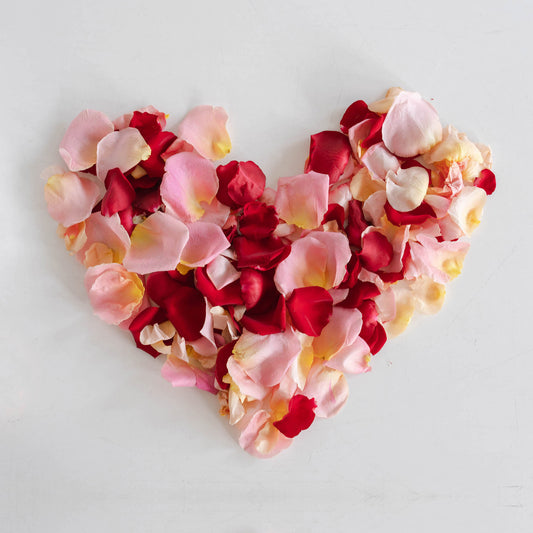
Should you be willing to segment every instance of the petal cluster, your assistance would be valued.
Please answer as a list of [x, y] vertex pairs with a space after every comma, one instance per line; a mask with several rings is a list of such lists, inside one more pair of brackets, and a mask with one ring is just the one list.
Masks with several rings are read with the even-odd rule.
[[253, 161], [216, 162], [231, 151], [226, 112], [221, 107], [201, 106], [192, 109], [173, 132], [166, 129], [166, 116], [151, 106], [112, 120], [99, 111], [83, 110], [68, 128], [59, 149], [67, 168], [49, 171], [44, 196], [66, 247], [87, 268], [85, 283], [94, 312], [106, 322], [129, 329], [137, 347], [154, 357], [165, 358], [161, 375], [174, 386], [196, 387], [217, 396], [221, 413], [239, 434], [239, 445], [257, 457], [270, 457], [285, 449], [317, 419], [334, 416], [348, 399], [347, 374], [368, 373], [372, 359], [388, 339], [404, 331], [415, 312], [434, 313], [444, 304], [445, 284], [460, 273], [469, 244], [467, 239], [479, 224], [486, 199], [496, 188], [489, 147], [476, 144], [450, 126], [443, 128], [435, 109], [418, 94], [393, 87], [384, 98], [369, 105], [360, 99], [349, 106], [340, 121], [340, 131], [324, 131], [312, 135], [303, 173], [279, 179], [277, 191], [266, 188], [266, 175]]

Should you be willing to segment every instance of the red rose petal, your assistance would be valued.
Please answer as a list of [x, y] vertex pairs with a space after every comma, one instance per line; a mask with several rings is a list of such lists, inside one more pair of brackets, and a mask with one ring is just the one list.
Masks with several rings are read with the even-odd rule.
[[350, 244], [357, 247], [361, 247], [361, 235], [365, 229], [369, 226], [364, 217], [362, 207], [362, 203], [356, 200], [351, 200], [348, 205], [348, 222], [346, 232]]
[[489, 169], [483, 169], [478, 177], [474, 181], [474, 185], [485, 190], [487, 195], [491, 195], [495, 191], [496, 187], [496, 181], [495, 174]]
[[313, 398], [309, 398], [300, 394], [292, 397], [289, 403], [289, 411], [282, 419], [274, 422], [273, 425], [284, 435], [289, 438], [293, 438], [298, 435], [301, 431], [309, 428], [315, 417], [314, 409], [318, 406]]
[[140, 342], [140, 334], [146, 325], [153, 325], [153, 324], [165, 322], [167, 319], [165, 312], [159, 307], [148, 307], [138, 314], [130, 324], [129, 329], [136, 343], [137, 347], [146, 352], [155, 358], [161, 354], [149, 345], [145, 345]]
[[285, 245], [280, 238], [272, 236], [267, 238], [256, 241], [247, 238], [243, 236], [234, 237], [233, 244], [237, 257], [237, 268], [255, 268], [261, 270], [268, 270], [275, 267], [289, 255], [290, 251], [290, 245]]
[[385, 267], [391, 262], [393, 254], [393, 247], [384, 235], [376, 231], [373, 231], [366, 234], [362, 237], [362, 249], [359, 255], [359, 258], [363, 267], [372, 272], [375, 272]]
[[368, 345], [372, 354], [377, 354], [387, 340], [386, 333], [382, 325], [378, 320], [378, 313], [376, 303], [372, 300], [366, 300], [357, 308], [362, 312], [363, 325], [359, 335]]
[[131, 206], [131, 205], [135, 198], [135, 191], [123, 173], [117, 167], [108, 171], [105, 181], [105, 183], [107, 190], [102, 200], [101, 211], [103, 215], [110, 216]]
[[328, 174], [330, 179], [330, 184], [337, 182], [344, 171], [350, 159], [351, 153], [351, 148], [349, 140], [347, 136], [337, 131], [324, 131], [311, 136], [309, 157], [305, 167], [305, 172], [315, 171], [319, 173]]
[[287, 302], [287, 307], [291, 316], [292, 322], [295, 328], [309, 336], [319, 336], [322, 330], [329, 322], [333, 309], [333, 300], [329, 292], [322, 287], [314, 286], [294, 289], [291, 296]]
[[258, 165], [251, 161], [242, 162], [232, 161], [230, 163], [218, 166], [216, 171], [219, 179], [219, 189], [217, 193], [217, 198], [223, 203], [234, 209], [242, 206], [251, 201], [257, 200], [263, 194], [266, 182], [266, 177]]
[[239, 230], [241, 234], [250, 239], [257, 240], [263, 239], [269, 237], [277, 227], [279, 220], [274, 206], [270, 206], [263, 203], [254, 201], [247, 203], [244, 207], [242, 215], [238, 219]]
[[278, 333], [286, 330], [286, 309], [285, 298], [280, 294], [276, 292], [277, 296], [272, 307], [264, 311], [258, 312], [259, 307], [246, 311], [240, 321], [243, 327], [256, 334], [263, 335]]
[[341, 131], [346, 134], [348, 133], [349, 129], [353, 126], [366, 119], [371, 118], [376, 118], [379, 116], [375, 113], [374, 113], [368, 109], [368, 105], [362, 100], [358, 100], [353, 103], [348, 107], [343, 116], [340, 122]]
[[182, 337], [187, 341], [193, 341], [199, 339], [202, 335], [200, 332], [204, 324], [206, 316], [206, 306], [204, 298], [201, 292], [194, 288], [186, 286], [180, 286], [180, 288], [161, 302], [161, 307], [166, 311], [168, 318]]
[[369, 133], [365, 139], [361, 143], [361, 148], [366, 149], [373, 145], [382, 141], [382, 126], [385, 119], [386, 115], [383, 115], [378, 118], [373, 120], [371, 124]]
[[146, 112], [134, 111], [133, 115], [128, 126], [132, 127], [137, 128], [140, 132], [144, 139], [148, 142], [162, 130], [161, 126], [159, 123], [157, 115], [150, 113]]
[[339, 307], [350, 308], [358, 308], [365, 300], [369, 300], [374, 298], [380, 294], [380, 291], [376, 285], [370, 282], [363, 282], [359, 281], [350, 290], [347, 297], [343, 302], [339, 303]]
[[344, 228], [345, 212], [344, 208], [341, 205], [333, 203], [328, 205], [328, 209], [322, 221], [322, 224], [325, 224], [330, 221], [336, 221], [338, 226], [341, 230]]
[[184, 286], [194, 287], [194, 274], [191, 270], [187, 275], [182, 275], [175, 271], [171, 271], [169, 272], [158, 272], [148, 275], [146, 281], [146, 292], [150, 299], [160, 306], [165, 299]]
[[244, 303], [241, 293], [241, 288], [239, 280], [237, 280], [227, 285], [221, 289], [217, 289], [208, 276], [206, 272], [206, 267], [195, 269], [196, 285], [199, 291], [209, 300], [212, 305], [216, 306], [239, 305]]
[[419, 206], [413, 210], [408, 212], [400, 212], [396, 210], [386, 201], [384, 208], [386, 214], [389, 221], [393, 224], [397, 226], [412, 224], [421, 224], [430, 218], [435, 218], [435, 213], [432, 207], [428, 204], [424, 202]]

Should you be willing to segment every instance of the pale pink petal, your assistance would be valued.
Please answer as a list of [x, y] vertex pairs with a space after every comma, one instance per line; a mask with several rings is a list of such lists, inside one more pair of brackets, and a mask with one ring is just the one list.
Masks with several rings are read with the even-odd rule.
[[215, 197], [214, 197], [209, 205], [204, 203], [202, 206], [205, 210], [200, 220], [203, 222], [208, 222], [213, 223], [223, 228], [225, 227], [231, 212], [231, 208], [221, 202]]
[[404, 169], [399, 169], [396, 173], [392, 171], [388, 172], [386, 178], [386, 193], [389, 204], [396, 210], [402, 212], [406, 212], [411, 211], [421, 204], [427, 192], [429, 184], [429, 176], [426, 170], [417, 166]]
[[169, 158], [166, 163], [160, 191], [163, 202], [176, 216], [185, 222], [192, 222], [201, 218], [204, 214], [206, 206], [212, 202], [218, 190], [218, 179], [213, 164], [209, 161], [198, 155], [188, 152], [181, 152]]
[[447, 214], [451, 204], [451, 198], [435, 194], [429, 194], [429, 193], [425, 196], [424, 201], [433, 208], [436, 216], [439, 219], [443, 217]]
[[[142, 113], [146, 112], [157, 116], [157, 120], [162, 129], [164, 129], [166, 125], [166, 117], [165, 113], [161, 112], [151, 105], [145, 107], [137, 110]], [[119, 117], [113, 121], [115, 129], [120, 130], [129, 127], [130, 122], [133, 117], [133, 112], [127, 113]]]
[[232, 357], [230, 357], [227, 362], [227, 366], [228, 372], [235, 385], [241, 393], [251, 398], [258, 400], [262, 400], [268, 393], [270, 389], [259, 383], [257, 383], [250, 377], [239, 363]]
[[315, 411], [316, 417], [328, 418], [338, 413], [347, 400], [349, 392], [347, 383], [343, 374], [337, 370], [326, 367], [319, 363], [315, 363], [312, 367], [307, 378], [306, 385], [302, 393], [309, 398], [313, 398], [317, 404]]
[[365, 219], [370, 221], [373, 225], [377, 226], [381, 226], [381, 220], [385, 213], [384, 207], [387, 201], [387, 195], [385, 190], [380, 190], [370, 195], [363, 205], [363, 212]]
[[219, 225], [208, 222], [197, 221], [188, 225], [189, 233], [189, 238], [181, 256], [181, 263], [190, 267], [201, 267], [206, 265], [218, 256], [225, 250], [231, 246]]
[[217, 391], [214, 386], [214, 379], [213, 375], [190, 365], [181, 359], [171, 355], [167, 356], [167, 360], [161, 370], [161, 375], [175, 387], [196, 387], [202, 390], [215, 394]]
[[270, 414], [264, 410], [259, 410], [248, 420], [242, 431], [239, 439], [239, 443], [242, 448], [252, 455], [262, 458], [272, 457], [288, 447], [292, 443], [292, 439], [286, 437], [273, 426], [270, 419]]
[[380, 142], [370, 146], [363, 156], [361, 161], [369, 171], [371, 176], [374, 178], [385, 179], [389, 171], [396, 173], [400, 168], [400, 162], [385, 146], [383, 142]]
[[219, 290], [240, 278], [240, 273], [227, 258], [221, 256], [217, 256], [206, 266], [206, 272], [209, 278], [218, 291]]
[[93, 208], [100, 198], [100, 187], [90, 179], [78, 175], [72, 172], [54, 175], [49, 178], [45, 186], [44, 191], [45, 199], [47, 203], [48, 210], [52, 218], [64, 226], [68, 227], [83, 221], [90, 216]]
[[351, 257], [351, 253], [348, 241], [344, 233], [313, 231], [293, 243], [288, 257], [278, 265], [274, 278], [276, 284], [281, 293], [288, 297], [296, 287], [320, 286], [328, 290], [340, 284], [346, 273], [346, 266]]
[[459, 194], [453, 200], [449, 210], [449, 214], [452, 220], [462, 229], [465, 234], [469, 236], [479, 224], [483, 213], [483, 209], [487, 197], [486, 193], [482, 188], [473, 186], [468, 186], [463, 188]]
[[357, 309], [351, 309], [338, 307], [334, 307], [330, 320], [324, 328], [319, 336], [313, 340], [313, 350], [316, 356], [320, 357], [327, 360], [335, 355], [342, 349], [353, 344], [357, 339], [363, 325], [361, 312]]
[[280, 217], [288, 223], [306, 229], [313, 229], [319, 227], [328, 208], [328, 198], [329, 178], [327, 174], [322, 174], [312, 171], [308, 173], [291, 177], [280, 178], [278, 182], [278, 187], [275, 202], [275, 206]]
[[385, 119], [382, 129], [383, 143], [394, 154], [401, 157], [413, 157], [426, 152], [442, 139], [442, 127], [436, 110], [417, 93], [404, 91], [397, 95]]
[[175, 269], [179, 262], [189, 237], [189, 232], [185, 224], [171, 215], [161, 212], [155, 212], [148, 217], [140, 224], [136, 225], [131, 235], [131, 247], [124, 258], [123, 263], [127, 268], [140, 274], [146, 274], [154, 272], [171, 270]]
[[121, 263], [126, 253], [130, 246], [130, 237], [122, 225], [118, 213], [108, 217], [103, 215], [99, 212], [95, 212], [85, 221], [85, 231], [87, 238], [86, 242], [82, 249], [76, 254], [80, 262], [85, 263], [85, 254], [94, 243], [101, 243], [111, 250], [113, 255], [113, 262]]
[[332, 368], [344, 373], [355, 374], [365, 373], [371, 370], [370, 363], [371, 358], [369, 345], [360, 337], [358, 337], [352, 344], [341, 349], [331, 358], [324, 364], [330, 368]]
[[221, 107], [215, 107], [206, 105], [202, 105], [192, 109], [178, 126], [177, 131], [177, 136], [182, 139], [191, 144], [202, 157], [213, 160], [223, 159], [231, 150], [231, 141], [226, 126], [228, 116], [225, 110]]
[[[289, 327], [285, 332], [263, 336], [244, 330], [234, 347], [233, 354], [230, 358], [256, 383], [266, 387], [270, 387], [278, 384], [295, 358], [300, 352], [301, 348], [299, 339]], [[230, 372], [231, 377], [239, 384]]]
[[114, 130], [113, 124], [105, 114], [101, 112], [92, 110], [85, 110], [80, 113], [72, 122], [68, 128], [60, 144], [59, 153], [71, 171], [79, 171], [87, 169], [93, 166], [97, 160], [97, 145], [99, 141]]
[[361, 162], [361, 157], [363, 152], [360, 145], [363, 140], [368, 137], [371, 129], [374, 124], [375, 119], [366, 119], [353, 126], [349, 129], [348, 134], [349, 139], [353, 154], [357, 161]]
[[353, 199], [350, 189], [349, 183], [343, 183], [329, 191], [328, 204], [337, 204], [344, 208], [347, 214], [348, 206], [349, 202]]
[[110, 133], [99, 142], [97, 148], [97, 158], [96, 165], [97, 175], [103, 182], [107, 175], [108, 171], [114, 168], [118, 168], [124, 173], [136, 166], [141, 161], [148, 159], [151, 153], [151, 149], [144, 139], [139, 131], [135, 128], [128, 127], [122, 130]]
[[88, 292], [90, 301], [96, 315], [106, 322], [116, 325], [134, 316], [139, 310], [143, 300], [144, 288], [142, 281], [136, 274], [128, 271], [121, 265], [115, 263], [111, 263], [89, 267], [86, 272], [85, 279], [85, 286]]

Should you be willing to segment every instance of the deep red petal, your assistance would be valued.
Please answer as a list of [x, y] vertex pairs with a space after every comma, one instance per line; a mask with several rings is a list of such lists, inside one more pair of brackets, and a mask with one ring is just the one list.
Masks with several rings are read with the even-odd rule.
[[289, 255], [290, 251], [290, 245], [285, 245], [280, 238], [272, 236], [258, 241], [252, 240], [242, 236], [234, 237], [233, 244], [237, 257], [237, 266], [239, 269], [246, 268], [255, 268], [261, 270], [268, 270], [275, 267]]
[[310, 286], [311, 287], [298, 288], [293, 291], [291, 296], [287, 302], [287, 307], [291, 316], [292, 322], [296, 329], [310, 336], [319, 336], [323, 328], [326, 326], [330, 319], [333, 307], [333, 300], [329, 292], [322, 287]]
[[366, 149], [373, 145], [382, 141], [382, 133], [381, 129], [386, 116], [387, 115], [383, 115], [378, 118], [374, 120], [371, 124], [370, 130], [368, 135], [361, 143], [361, 148]]
[[345, 277], [339, 287], [341, 289], [351, 288], [354, 287], [358, 280], [358, 276], [361, 270], [361, 264], [357, 253], [353, 253], [346, 267], [347, 271]]
[[348, 222], [346, 230], [347, 236], [350, 244], [359, 248], [361, 247], [361, 235], [365, 229], [369, 226], [364, 217], [362, 207], [362, 203], [356, 200], [351, 200], [348, 205]]
[[242, 162], [232, 161], [226, 165], [220, 165], [217, 169], [217, 175], [219, 178], [219, 189], [217, 193], [217, 198], [223, 203], [229, 206], [233, 209], [240, 207], [251, 201], [257, 200], [263, 194], [266, 182], [266, 177], [258, 165], [251, 161]]
[[229, 384], [223, 381], [224, 376], [228, 373], [227, 366], [227, 362], [229, 358], [232, 354], [233, 348], [238, 340], [236, 340], [224, 345], [218, 351], [215, 366], [215, 377], [217, 382], [221, 389], [225, 390], [229, 389]]
[[102, 200], [101, 211], [104, 216], [110, 216], [129, 207], [135, 199], [135, 191], [123, 173], [117, 167], [108, 171], [105, 181], [106, 188], [106, 192]]
[[330, 184], [337, 182], [344, 171], [349, 161], [351, 154], [351, 148], [349, 140], [347, 136], [337, 131], [324, 131], [311, 136], [309, 157], [305, 167], [305, 172], [315, 171], [319, 173], [328, 174], [330, 179]]
[[244, 207], [243, 212], [239, 219], [239, 230], [241, 234], [250, 239], [257, 240], [264, 239], [271, 235], [278, 225], [279, 220], [274, 206], [270, 206], [260, 202], [253, 201], [248, 203]]
[[140, 210], [149, 213], [153, 213], [159, 209], [162, 204], [162, 200], [160, 194], [160, 190], [159, 186], [148, 189], [138, 189], [136, 192], [136, 196], [133, 205]]
[[349, 292], [348, 295], [344, 301], [338, 304], [340, 307], [349, 308], [358, 308], [365, 300], [369, 300], [374, 298], [380, 294], [378, 287], [374, 284], [370, 282], [364, 282], [359, 281], [355, 285]]
[[243, 300], [247, 310], [256, 309], [257, 312], [264, 312], [273, 306], [277, 296], [278, 292], [273, 279], [274, 275], [274, 271], [260, 271], [248, 268], [242, 270], [240, 280], [241, 291]]
[[148, 307], [138, 314], [130, 324], [129, 329], [133, 336], [137, 347], [151, 355], [154, 358], [160, 355], [156, 350], [149, 345], [145, 345], [140, 342], [140, 334], [146, 325], [151, 325], [164, 322], [168, 319], [164, 311], [158, 307]]
[[150, 299], [160, 306], [166, 298], [179, 290], [183, 286], [194, 287], [194, 274], [191, 270], [187, 275], [182, 275], [175, 271], [168, 272], [158, 272], [148, 275], [146, 279], [146, 292]]
[[315, 416], [314, 410], [318, 406], [313, 398], [309, 398], [300, 394], [292, 397], [289, 403], [289, 411], [282, 419], [272, 424], [284, 435], [289, 438], [293, 438], [298, 435], [301, 431], [310, 427], [314, 420]]
[[253, 333], [264, 335], [279, 333], [286, 330], [286, 308], [285, 299], [281, 294], [277, 293], [277, 298], [273, 307], [263, 312], [257, 313], [257, 307], [252, 310], [247, 310], [244, 314], [241, 320], [241, 325]]
[[474, 181], [474, 185], [480, 188], [484, 189], [487, 195], [491, 195], [495, 191], [496, 187], [496, 181], [495, 174], [489, 169], [483, 169], [478, 177]]
[[131, 205], [119, 212], [120, 221], [122, 225], [130, 236], [135, 226], [133, 222], [133, 218], [134, 212], [133, 208]]
[[151, 154], [148, 159], [140, 163], [141, 167], [145, 169], [149, 177], [162, 177], [164, 173], [165, 162], [161, 156], [165, 151], [177, 138], [172, 132], [166, 131], [160, 132], [148, 141], [147, 141], [151, 149]]
[[205, 267], [195, 269], [196, 285], [198, 289], [210, 302], [213, 306], [240, 305], [244, 303], [241, 293], [241, 288], [239, 280], [234, 281], [221, 289], [217, 289], [208, 277]]
[[386, 202], [384, 207], [388, 220], [393, 224], [397, 226], [412, 224], [421, 224], [430, 218], [435, 218], [435, 213], [432, 207], [428, 204], [424, 202], [419, 206], [413, 210], [408, 212], [400, 212], [396, 210], [387, 202]]
[[385, 267], [391, 262], [393, 254], [393, 250], [392, 246], [386, 237], [382, 234], [376, 231], [374, 231], [364, 235], [362, 238], [362, 249], [359, 255], [362, 267], [372, 272], [375, 272]]
[[369, 110], [367, 104], [362, 100], [358, 100], [351, 104], [346, 110], [340, 122], [341, 130], [343, 133], [347, 134], [349, 129], [353, 126], [366, 119], [371, 118], [377, 118], [378, 115]]
[[201, 292], [194, 288], [183, 286], [179, 286], [181, 287], [161, 302], [161, 307], [166, 311], [168, 318], [182, 337], [187, 341], [193, 341], [198, 339], [202, 336], [200, 332], [205, 321], [206, 315], [206, 306], [204, 298]]
[[345, 215], [345, 210], [341, 205], [337, 204], [329, 204], [328, 209], [322, 221], [322, 224], [335, 220], [338, 226], [341, 231], [344, 227]]
[[146, 141], [148, 142], [161, 131], [161, 127], [159, 123], [157, 115], [146, 112], [134, 111], [133, 115], [128, 126], [132, 127], [137, 128]]

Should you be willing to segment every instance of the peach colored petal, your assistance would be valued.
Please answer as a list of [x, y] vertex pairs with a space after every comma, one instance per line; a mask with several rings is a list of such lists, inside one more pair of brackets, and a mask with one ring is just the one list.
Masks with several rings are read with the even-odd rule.
[[413, 157], [426, 152], [442, 139], [442, 127], [436, 110], [417, 93], [404, 91], [397, 95], [385, 119], [382, 129], [383, 143], [394, 154], [401, 157]]
[[404, 91], [399, 87], [393, 87], [388, 89], [385, 98], [378, 100], [373, 102], [368, 105], [369, 110], [379, 114], [383, 114], [387, 113], [394, 102], [395, 98], [399, 94]]
[[108, 323], [116, 325], [132, 317], [138, 312], [143, 300], [144, 288], [142, 281], [136, 274], [128, 271], [121, 265], [116, 263], [111, 263], [88, 267], [85, 277], [85, 284], [94, 313]]
[[314, 339], [312, 345], [315, 356], [325, 359], [330, 359], [342, 349], [355, 343], [363, 325], [361, 312], [357, 309], [351, 309], [338, 307], [334, 307], [330, 320], [324, 328], [319, 336]]
[[165, 170], [161, 186], [161, 196], [164, 204], [179, 218], [185, 222], [192, 222], [204, 216], [206, 206], [210, 204], [214, 199], [218, 190], [218, 180], [213, 164], [199, 155], [188, 152], [181, 152], [169, 158], [166, 163]]
[[87, 241], [87, 235], [85, 231], [85, 222], [81, 222], [68, 227], [65, 227], [59, 223], [57, 230], [58, 235], [64, 240], [66, 249], [72, 254], [79, 252], [85, 245]]
[[221, 107], [216, 107], [205, 105], [201, 105], [190, 110], [177, 128], [177, 137], [192, 145], [202, 157], [213, 160], [218, 160], [223, 158], [231, 151], [231, 141], [226, 126], [228, 116], [225, 110]]
[[281, 219], [285, 220], [288, 224], [292, 224], [305, 229], [313, 229], [318, 227], [321, 223], [328, 207], [328, 198], [329, 178], [327, 174], [322, 174], [312, 171], [308, 173], [291, 177], [280, 178], [278, 182], [278, 187], [275, 200], [275, 206]]
[[396, 210], [402, 212], [406, 212], [411, 211], [421, 204], [427, 192], [429, 184], [429, 176], [426, 170], [420, 167], [415, 166], [405, 169], [399, 169], [396, 173], [392, 171], [388, 172], [386, 178], [386, 193], [389, 204]]
[[[263, 336], [244, 330], [234, 347], [233, 354], [230, 358], [251, 380], [264, 387], [271, 387], [279, 383], [296, 357], [300, 353], [301, 347], [298, 338], [290, 327], [285, 332]], [[234, 368], [228, 361], [228, 372], [240, 388], [241, 386], [230, 370]]]
[[99, 211], [91, 215], [86, 221], [85, 226], [85, 230], [87, 237], [86, 243], [83, 247], [77, 254], [78, 260], [88, 266], [85, 262], [86, 259], [85, 254], [94, 243], [102, 243], [113, 251], [113, 262], [117, 263], [121, 263], [126, 253], [130, 246], [130, 238], [127, 232], [122, 225], [118, 213], [108, 217], [103, 216]]
[[313, 231], [292, 244], [289, 256], [278, 265], [274, 278], [276, 284], [281, 293], [288, 297], [296, 287], [320, 286], [328, 290], [340, 284], [346, 273], [346, 266], [351, 257], [351, 253], [346, 236], [342, 233]]
[[93, 166], [97, 160], [97, 145], [99, 141], [114, 130], [113, 124], [106, 115], [101, 112], [92, 110], [85, 110], [80, 113], [72, 122], [68, 128], [60, 144], [59, 153], [71, 171], [79, 171], [87, 169]]
[[472, 186], [468, 186], [463, 188], [459, 194], [453, 200], [449, 210], [449, 214], [451, 218], [462, 230], [467, 235], [471, 235], [475, 228], [479, 225], [483, 212], [483, 208], [485, 204], [487, 196], [485, 191], [478, 187]]
[[319, 363], [315, 363], [312, 367], [307, 377], [306, 385], [302, 393], [309, 398], [313, 398], [317, 404], [315, 411], [316, 417], [328, 418], [338, 413], [347, 400], [349, 392], [347, 383], [343, 374], [337, 370], [326, 367]]
[[225, 250], [231, 246], [219, 225], [208, 222], [197, 221], [188, 225], [189, 233], [189, 238], [181, 256], [181, 263], [189, 267], [201, 267], [206, 265], [212, 261]]
[[151, 153], [151, 149], [142, 136], [138, 129], [129, 127], [119, 131], [114, 131], [105, 136], [98, 144], [97, 149], [97, 157], [96, 164], [97, 176], [104, 182], [108, 171], [114, 168], [118, 168], [124, 173], [136, 166], [141, 161], [147, 160]]
[[155, 212], [135, 227], [131, 235], [131, 245], [123, 261], [125, 267], [140, 274], [146, 274], [159, 271], [166, 271], [175, 269], [179, 262], [189, 237], [189, 232], [185, 224], [171, 215], [161, 212]]
[[366, 167], [361, 167], [353, 177], [350, 183], [350, 191], [354, 199], [364, 202], [376, 192], [385, 190], [385, 181], [381, 179], [373, 179], [369, 171]]
[[78, 175], [72, 172], [54, 175], [49, 178], [45, 186], [44, 191], [45, 199], [47, 203], [48, 210], [52, 218], [64, 226], [68, 227], [83, 221], [90, 216], [93, 208], [100, 198], [100, 187], [90, 179]]

